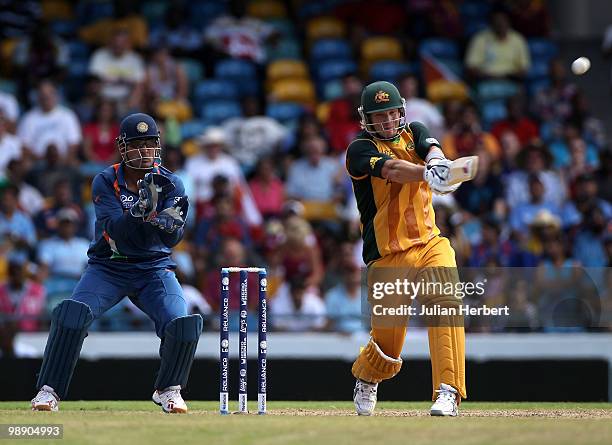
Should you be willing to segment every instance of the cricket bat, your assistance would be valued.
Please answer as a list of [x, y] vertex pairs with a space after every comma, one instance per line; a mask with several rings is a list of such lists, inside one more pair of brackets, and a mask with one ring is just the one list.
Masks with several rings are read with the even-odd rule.
[[468, 156], [466, 157], [462, 157], [452, 161], [447, 178], [447, 185], [452, 185], [470, 180], [474, 178], [478, 169], [478, 156]]

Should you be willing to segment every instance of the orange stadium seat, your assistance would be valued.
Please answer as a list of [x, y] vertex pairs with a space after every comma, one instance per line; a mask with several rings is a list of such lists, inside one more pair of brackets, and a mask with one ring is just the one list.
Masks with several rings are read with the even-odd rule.
[[362, 61], [369, 63], [381, 60], [403, 60], [403, 52], [401, 43], [398, 39], [391, 37], [370, 37], [363, 41], [361, 48]]
[[334, 17], [326, 16], [322, 16], [311, 20], [307, 23], [306, 34], [309, 41], [325, 38], [343, 38], [346, 34], [346, 27], [344, 23]]
[[316, 94], [314, 85], [309, 79], [283, 79], [274, 83], [271, 88], [271, 98], [276, 101], [293, 102], [309, 106], [314, 106], [316, 103]]
[[283, 18], [287, 17], [287, 12], [285, 6], [281, 1], [273, 0], [252, 0], [247, 7], [247, 15], [253, 17], [265, 20], [270, 19]]
[[282, 79], [295, 78], [308, 79], [309, 75], [307, 67], [303, 61], [295, 59], [279, 59], [269, 64], [267, 68], [266, 82], [267, 82], [268, 89], [276, 82]]
[[467, 86], [462, 82], [456, 82], [444, 80], [436, 80], [427, 84], [426, 89], [428, 99], [434, 103], [438, 103], [450, 100], [457, 100], [464, 101], [469, 98], [469, 92]]

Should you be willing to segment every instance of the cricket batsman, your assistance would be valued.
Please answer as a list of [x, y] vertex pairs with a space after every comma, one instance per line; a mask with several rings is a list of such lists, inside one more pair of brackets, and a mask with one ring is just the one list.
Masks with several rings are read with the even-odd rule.
[[58, 411], [60, 399], [65, 398], [84, 339], [91, 323], [127, 296], [154, 321], [157, 336], [161, 339], [160, 353], [161, 363], [154, 386], [153, 401], [168, 413], [187, 413], [187, 407], [180, 392], [186, 385], [203, 324], [201, 315], [188, 315], [185, 299], [174, 272], [176, 266], [170, 257], [171, 249], [182, 239], [188, 208], [188, 200], [181, 180], [170, 171], [161, 166], [161, 146], [160, 135], [155, 120], [149, 115], [138, 113], [125, 117], [120, 125], [120, 134], [116, 141], [122, 161], [105, 169], [93, 179], [92, 194], [96, 217], [94, 238], [88, 251], [89, 261], [86, 269], [70, 298], [63, 301], [53, 310], [51, 326], [37, 383], [38, 393], [31, 402], [32, 410], [45, 411]]
[[[440, 236], [440, 230], [436, 227], [431, 193], [446, 194], [455, 191], [463, 180], [473, 178], [473, 171], [464, 177], [452, 177], [453, 162], [446, 159], [437, 140], [429, 135], [427, 128], [419, 122], [405, 123], [404, 101], [395, 85], [380, 80], [363, 88], [359, 110], [363, 131], [347, 148], [346, 167], [351, 178], [360, 214], [363, 243], [363, 258], [368, 267], [369, 281], [374, 272], [389, 268], [418, 271], [415, 280], [445, 281], [454, 282], [458, 281], [454, 252], [447, 238]], [[396, 376], [402, 365], [401, 353], [406, 333], [407, 320], [388, 326], [384, 323], [376, 323], [373, 316], [370, 341], [360, 352], [352, 367], [352, 373], [357, 380], [354, 392], [354, 403], [358, 415], [371, 415], [376, 407], [378, 383]], [[430, 414], [436, 416], [456, 416], [461, 398], [466, 398], [465, 369], [465, 340], [463, 324], [453, 319], [428, 328], [434, 390]], [[458, 304], [455, 297], [428, 295], [419, 297], [421, 303], [454, 306]]]

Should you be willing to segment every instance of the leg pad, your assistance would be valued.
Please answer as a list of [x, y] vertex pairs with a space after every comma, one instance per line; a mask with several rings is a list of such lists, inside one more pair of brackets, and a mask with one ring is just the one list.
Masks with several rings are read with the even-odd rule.
[[190, 315], [176, 318], [169, 322], [165, 329], [160, 350], [161, 362], [160, 369], [155, 384], [155, 389], [162, 390], [171, 386], [175, 386], [180, 385], [183, 389], [186, 385], [194, 358], [197, 346], [203, 327], [203, 321], [201, 315]]
[[52, 312], [52, 322], [37, 383], [37, 390], [44, 385], [52, 387], [60, 398], [65, 398], [87, 331], [94, 318], [89, 306], [83, 303], [69, 299], [61, 302]]
[[402, 358], [393, 358], [385, 355], [376, 343], [371, 338], [366, 347], [361, 352], [355, 361], [352, 367], [352, 372], [355, 377], [361, 380], [371, 383], [378, 383], [382, 381], [393, 377], [400, 371], [402, 364]]

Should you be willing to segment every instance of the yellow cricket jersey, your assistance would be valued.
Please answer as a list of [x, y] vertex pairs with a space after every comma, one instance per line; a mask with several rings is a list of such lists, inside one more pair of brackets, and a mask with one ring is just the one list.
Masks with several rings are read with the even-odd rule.
[[438, 141], [430, 137], [428, 131], [424, 125], [418, 122], [412, 122], [406, 126], [394, 140], [384, 141], [372, 137], [367, 132], [363, 132], [348, 146], [346, 158], [346, 167], [353, 184], [353, 188], [360, 214], [362, 236], [364, 241], [363, 258], [366, 264], [392, 253], [405, 251], [414, 246], [425, 244], [441, 232], [435, 224], [435, 218], [432, 202], [432, 192], [425, 181], [404, 184], [392, 182], [382, 178], [381, 170], [385, 161], [391, 159], [400, 159], [422, 165], [431, 145], [439, 146]]

